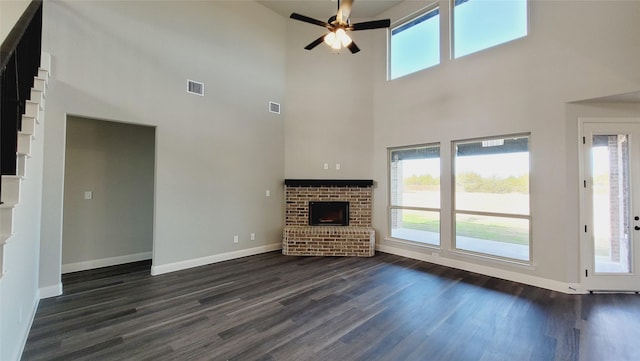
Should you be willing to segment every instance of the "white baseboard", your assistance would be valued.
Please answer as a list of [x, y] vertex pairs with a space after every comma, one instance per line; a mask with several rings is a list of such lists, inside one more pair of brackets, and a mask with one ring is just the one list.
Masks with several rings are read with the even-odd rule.
[[43, 299], [58, 296], [62, 294], [63, 292], [63, 288], [62, 283], [58, 283], [58, 284], [51, 286], [43, 287], [39, 288], [39, 299]]
[[139, 261], [144, 260], [152, 259], [152, 252], [144, 252], [135, 254], [99, 259], [67, 264], [62, 264], [62, 274], [68, 273], [104, 267]]
[[205, 257], [193, 259], [172, 263], [161, 265], [151, 267], [151, 275], [158, 275], [196, 267], [249, 256], [278, 250], [282, 248], [282, 242], [246, 249], [220, 254], [213, 255]]
[[436, 257], [423, 253], [404, 249], [382, 244], [377, 244], [376, 249], [383, 252], [414, 259], [444, 266], [481, 274], [493, 277], [521, 283], [564, 293], [569, 294], [583, 294], [578, 284], [557, 281], [506, 270], [466, 262], [444, 257]]
[[30, 308], [28, 318], [29, 322], [27, 327], [22, 329], [23, 333], [20, 338], [21, 344], [20, 342], [21, 347], [17, 350], [17, 354], [13, 356], [12, 360], [16, 360], [16, 361], [20, 360], [26, 344], [28, 337], [30, 331], [36, 314], [40, 299], [38, 294], [37, 294]]

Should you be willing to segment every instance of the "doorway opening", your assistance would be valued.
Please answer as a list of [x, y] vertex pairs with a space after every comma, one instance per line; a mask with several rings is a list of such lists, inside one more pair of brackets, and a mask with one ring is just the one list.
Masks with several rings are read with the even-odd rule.
[[62, 273], [67, 273], [151, 259], [153, 247], [155, 168], [155, 127], [130, 124], [68, 115], [66, 131], [62, 248]]

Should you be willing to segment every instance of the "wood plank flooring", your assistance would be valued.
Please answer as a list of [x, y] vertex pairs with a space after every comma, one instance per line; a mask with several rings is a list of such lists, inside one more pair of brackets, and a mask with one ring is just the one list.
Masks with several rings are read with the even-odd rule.
[[480, 361], [521, 360], [602, 360], [611, 361], [640, 360], [640, 296], [633, 294], [568, 295], [383, 253], [371, 258], [291, 257], [273, 252], [153, 277], [149, 261], [63, 275], [64, 292], [62, 296], [41, 301], [23, 355], [23, 360], [398, 360], [476, 360]]

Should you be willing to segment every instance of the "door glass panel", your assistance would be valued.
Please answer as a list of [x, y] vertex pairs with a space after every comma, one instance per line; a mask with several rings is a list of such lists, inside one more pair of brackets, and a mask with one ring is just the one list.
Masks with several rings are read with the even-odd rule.
[[595, 273], [631, 273], [631, 256], [630, 213], [631, 207], [629, 189], [630, 182], [629, 171], [629, 136], [624, 134], [616, 135], [594, 135], [592, 141], [592, 175], [593, 185], [592, 189], [594, 237], [594, 257]]

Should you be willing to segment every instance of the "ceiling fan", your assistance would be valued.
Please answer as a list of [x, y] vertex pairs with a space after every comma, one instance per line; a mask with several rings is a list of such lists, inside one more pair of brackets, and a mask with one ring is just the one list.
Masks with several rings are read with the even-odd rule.
[[329, 32], [323, 35], [306, 46], [305, 50], [311, 50], [323, 42], [330, 46], [336, 51], [344, 47], [349, 49], [351, 53], [356, 53], [360, 51], [358, 47], [347, 34], [348, 31], [354, 31], [386, 28], [390, 27], [390, 19], [378, 20], [356, 23], [351, 25], [350, 18], [351, 10], [354, 0], [338, 0], [338, 10], [336, 15], [330, 17], [327, 22], [308, 17], [294, 12], [290, 16], [290, 18], [301, 21], [320, 26], [325, 27]]

